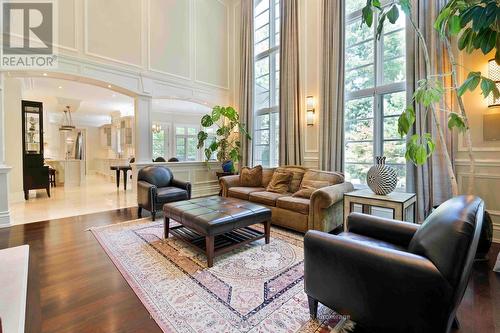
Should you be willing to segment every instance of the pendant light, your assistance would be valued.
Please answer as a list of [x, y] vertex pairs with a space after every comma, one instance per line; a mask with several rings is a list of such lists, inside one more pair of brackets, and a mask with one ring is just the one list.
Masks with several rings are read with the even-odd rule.
[[66, 106], [66, 107], [63, 112], [64, 112], [64, 114], [62, 120], [61, 125], [59, 128], [60, 131], [72, 131], [76, 129], [76, 128], [73, 124], [71, 114], [70, 106]]

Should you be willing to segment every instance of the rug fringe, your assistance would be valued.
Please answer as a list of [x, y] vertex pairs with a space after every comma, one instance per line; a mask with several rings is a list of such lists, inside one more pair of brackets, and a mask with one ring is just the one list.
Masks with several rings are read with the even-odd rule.
[[355, 327], [355, 323], [352, 321], [348, 319], [343, 319], [343, 321], [338, 324], [337, 325], [332, 332], [333, 333], [349, 333], [354, 332]]

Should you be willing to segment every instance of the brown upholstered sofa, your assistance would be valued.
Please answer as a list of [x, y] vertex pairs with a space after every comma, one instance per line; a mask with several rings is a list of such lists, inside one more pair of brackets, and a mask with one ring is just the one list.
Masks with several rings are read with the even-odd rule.
[[255, 187], [240, 187], [240, 176], [227, 176], [220, 179], [223, 196], [237, 198], [261, 204], [270, 208], [272, 212], [272, 223], [301, 232], [309, 230], [318, 230], [328, 232], [343, 224], [343, 193], [353, 191], [353, 184], [344, 181], [338, 184], [320, 188], [313, 192], [310, 199], [291, 196], [294, 192], [298, 191], [302, 182], [307, 180], [320, 181], [327, 181], [339, 178], [339, 173], [308, 169], [300, 166], [283, 166], [282, 168], [294, 172], [294, 176], [290, 185], [290, 193], [281, 194], [266, 191], [267, 186], [271, 180], [275, 169], [263, 169], [261, 186]]

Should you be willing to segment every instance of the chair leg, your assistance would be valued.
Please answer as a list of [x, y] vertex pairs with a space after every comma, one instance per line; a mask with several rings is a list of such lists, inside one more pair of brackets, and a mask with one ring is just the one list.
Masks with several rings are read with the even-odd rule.
[[310, 316], [312, 319], [316, 319], [317, 318], [318, 300], [315, 299], [310, 296], [308, 296], [308, 300]]
[[142, 207], [138, 207], [138, 217], [141, 218], [142, 216]]
[[153, 210], [151, 214], [152, 214], [152, 221], [155, 221], [156, 215], [156, 211]]

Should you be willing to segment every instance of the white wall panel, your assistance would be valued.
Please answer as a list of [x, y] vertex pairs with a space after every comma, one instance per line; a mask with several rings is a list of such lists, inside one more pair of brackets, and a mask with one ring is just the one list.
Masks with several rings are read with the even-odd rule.
[[226, 5], [218, 0], [197, 0], [194, 2], [195, 18], [195, 77], [196, 81], [223, 88], [228, 88], [229, 84], [229, 79], [228, 38], [229, 34], [228, 27], [228, 9]]
[[76, 26], [78, 18], [76, 16], [76, 5], [75, 0], [65, 0], [58, 2], [58, 13], [59, 11], [58, 20], [58, 27], [59, 33], [58, 40], [60, 47], [68, 49], [72, 51], [77, 51], [77, 28]]
[[190, 1], [184, 0], [150, 0], [149, 17], [149, 41], [150, 45], [149, 54], [150, 69], [164, 73], [189, 78], [190, 74]]
[[142, 33], [141, 29], [142, 23], [142, 7], [141, 0], [85, 0], [86, 11], [85, 22], [86, 53], [93, 56], [124, 63], [130, 65], [141, 66], [142, 62], [142, 43], [141, 39]]

